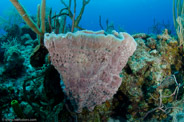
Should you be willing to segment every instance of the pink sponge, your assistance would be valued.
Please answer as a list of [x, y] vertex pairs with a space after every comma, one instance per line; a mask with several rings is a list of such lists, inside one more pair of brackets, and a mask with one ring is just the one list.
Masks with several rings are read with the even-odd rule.
[[53, 34], [45, 34], [44, 43], [50, 54], [52, 63], [60, 74], [65, 86], [64, 90], [69, 99], [71, 100], [75, 108], [76, 112], [81, 112], [84, 107], [88, 108], [90, 111], [94, 109], [94, 107], [109, 99], [111, 99], [118, 89], [121, 83], [121, 79], [119, 75], [122, 69], [126, 64], [129, 58], [133, 53], [136, 49], [137, 44], [133, 38], [129, 34], [125, 33], [120, 33], [114, 32], [114, 35], [110, 34], [106, 35], [105, 36], [103, 31], [94, 32], [92, 31], [79, 31], [75, 33], [59, 34], [60, 35]]

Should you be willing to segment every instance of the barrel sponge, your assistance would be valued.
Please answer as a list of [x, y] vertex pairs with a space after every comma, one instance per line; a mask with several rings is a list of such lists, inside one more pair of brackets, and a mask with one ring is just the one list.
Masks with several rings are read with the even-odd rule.
[[119, 74], [127, 62], [129, 57], [133, 54], [136, 49], [137, 45], [134, 39], [129, 34], [120, 32], [120, 33], [115, 32], [112, 34], [105, 35], [103, 31], [94, 32], [85, 30], [86, 31], [79, 31], [74, 33], [60, 34], [57, 35], [52, 33], [46, 33], [44, 37], [44, 43], [49, 52], [50, 58], [51, 56], [51, 61], [54, 66], [60, 74], [63, 82], [65, 86], [64, 90], [69, 99], [71, 100], [76, 112], [81, 112], [84, 107], [88, 108], [88, 110], [92, 111], [96, 105], [101, 104], [107, 100], [112, 98], [117, 91], [121, 83], [121, 78]]

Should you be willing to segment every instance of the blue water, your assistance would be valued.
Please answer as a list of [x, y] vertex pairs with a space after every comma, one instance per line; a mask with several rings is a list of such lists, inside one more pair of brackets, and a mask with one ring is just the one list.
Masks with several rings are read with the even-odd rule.
[[[93, 30], [99, 30], [101, 29], [99, 25], [99, 16], [103, 17], [102, 18], [102, 24], [105, 29], [106, 25], [106, 19], [108, 19], [109, 23], [113, 23], [115, 27], [115, 29], [118, 29], [118, 26], [122, 27], [123, 29], [129, 33], [148, 32], [148, 28], [149, 28], [153, 25], [153, 21], [154, 19], [158, 22], [163, 23], [161, 22], [169, 23], [172, 27], [173, 25], [172, 10], [172, 4], [173, 0], [91, 0], [89, 4], [86, 6], [84, 14], [80, 23], [80, 27], [81, 26], [86, 29]], [[30, 15], [36, 15], [37, 8], [37, 4], [41, 4], [41, 0], [19, 0], [22, 5], [23, 5]], [[52, 7], [53, 11], [53, 12], [57, 12], [64, 7], [61, 3], [60, 0], [48, 0], [46, 1], [47, 7]], [[0, 16], [5, 16], [5, 14], [4, 13], [13, 7], [9, 0], [1, 0], [1, 3]], [[77, 0], [77, 13], [79, 13], [81, 5], [81, 0]]]

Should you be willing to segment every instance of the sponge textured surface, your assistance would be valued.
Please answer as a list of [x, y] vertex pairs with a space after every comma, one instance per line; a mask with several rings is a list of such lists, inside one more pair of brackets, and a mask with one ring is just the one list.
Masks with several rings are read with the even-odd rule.
[[122, 69], [126, 64], [129, 58], [133, 53], [136, 49], [137, 44], [133, 38], [129, 34], [125, 33], [119, 33], [115, 32], [115, 35], [110, 34], [105, 36], [102, 31], [97, 32], [89, 31], [79, 31], [75, 33], [60, 34], [56, 35], [57, 34], [45, 34], [44, 41], [45, 45], [49, 52], [51, 59], [52, 64], [53, 64], [60, 74], [65, 86], [64, 90], [69, 99], [71, 100], [76, 112], [81, 112], [84, 107], [88, 108], [90, 111], [94, 109], [95, 106], [100, 104], [104, 102], [109, 99], [111, 99], [118, 89], [121, 83], [121, 79], [119, 75]]

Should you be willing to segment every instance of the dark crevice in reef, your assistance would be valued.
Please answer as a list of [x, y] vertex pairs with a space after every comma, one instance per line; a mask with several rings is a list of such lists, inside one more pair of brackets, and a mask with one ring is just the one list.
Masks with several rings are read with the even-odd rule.
[[[112, 118], [117, 119], [121, 119], [118, 117], [124, 117], [122, 118], [126, 119], [126, 115], [128, 114], [128, 107], [131, 103], [128, 98], [125, 94], [122, 93], [124, 92], [118, 91], [114, 96], [114, 98], [112, 102], [115, 107], [114, 107], [112, 111], [112, 116], [111, 114]], [[122, 104], [119, 104], [116, 106], [117, 101], [118, 102]]]
[[124, 69], [127, 74], [132, 74], [133, 73], [129, 65], [127, 64]]
[[62, 100], [63, 102], [64, 97], [64, 93], [63, 93], [61, 88], [60, 85], [60, 76], [56, 69], [55, 70], [54, 66], [50, 66], [47, 70], [45, 74], [44, 83], [45, 90], [48, 98], [50, 99], [54, 99], [55, 101], [55, 105], [61, 102]]

